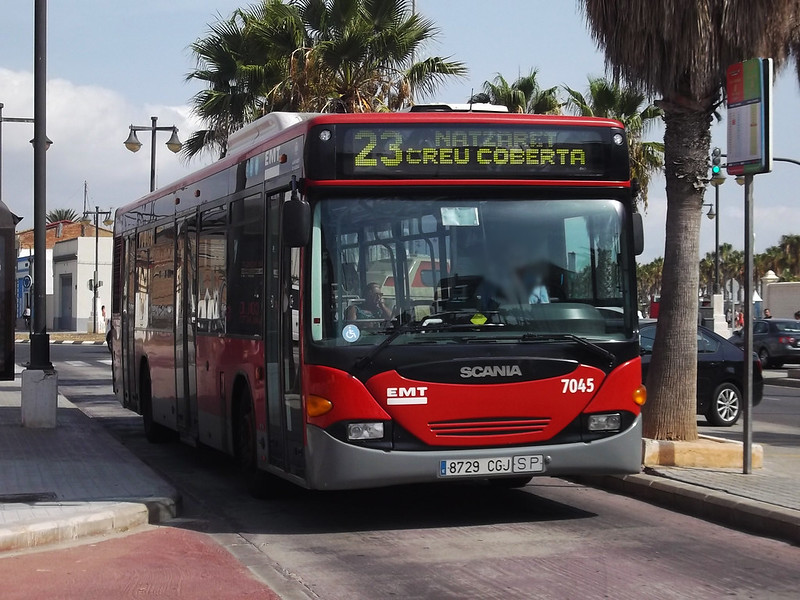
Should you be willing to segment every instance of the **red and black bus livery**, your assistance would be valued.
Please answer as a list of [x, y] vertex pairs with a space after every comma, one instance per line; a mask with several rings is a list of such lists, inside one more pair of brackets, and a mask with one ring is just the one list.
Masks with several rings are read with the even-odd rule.
[[641, 461], [641, 406], [644, 402], [637, 334], [635, 256], [641, 245], [641, 222], [634, 212], [625, 131], [619, 122], [603, 119], [468, 112], [418, 112], [362, 115], [271, 114], [235, 133], [225, 158], [116, 212], [113, 320], [114, 387], [122, 404], [142, 414], [151, 441], [172, 436], [234, 454], [245, 470], [276, 475], [312, 489], [342, 489], [473, 477], [519, 486], [534, 476], [637, 472]]

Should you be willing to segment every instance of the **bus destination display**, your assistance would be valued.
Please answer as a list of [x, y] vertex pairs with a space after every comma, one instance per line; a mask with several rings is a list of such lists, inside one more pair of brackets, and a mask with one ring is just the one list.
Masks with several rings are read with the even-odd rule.
[[390, 126], [370, 125], [341, 126], [338, 130], [338, 173], [339, 177], [372, 178], [405, 176], [411, 178], [554, 178], [577, 179], [604, 178], [608, 175], [610, 132], [607, 128], [587, 127], [512, 125], [410, 125]]

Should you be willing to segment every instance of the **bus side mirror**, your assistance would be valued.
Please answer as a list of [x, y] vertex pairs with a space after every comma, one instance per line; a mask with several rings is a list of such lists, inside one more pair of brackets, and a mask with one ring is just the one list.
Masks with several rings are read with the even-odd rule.
[[644, 242], [643, 221], [641, 213], [636, 212], [632, 214], [634, 252], [636, 256], [642, 255], [644, 248]]
[[283, 204], [282, 218], [283, 244], [286, 247], [303, 247], [307, 246], [310, 240], [311, 224], [311, 213], [309, 203], [304, 199], [300, 197], [297, 191], [297, 183], [294, 177], [292, 179], [292, 188], [290, 199]]

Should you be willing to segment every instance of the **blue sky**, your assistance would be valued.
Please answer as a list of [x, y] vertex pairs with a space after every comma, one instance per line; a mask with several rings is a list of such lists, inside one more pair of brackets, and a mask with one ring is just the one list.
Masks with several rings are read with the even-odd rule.
[[[148, 192], [150, 140], [142, 136], [143, 150], [133, 155], [122, 146], [130, 124], [150, 125], [150, 116], [159, 116], [159, 125], [177, 125], [184, 140], [198, 125], [189, 112], [189, 99], [200, 89], [184, 77], [195, 66], [187, 45], [206, 33], [207, 25], [246, 3], [227, 0], [138, 0], [134, 2], [110, 2], [106, 0], [78, 0], [48, 3], [48, 136], [55, 142], [48, 153], [48, 208], [84, 209], [83, 181], [88, 181], [88, 206], [105, 209], [125, 204]], [[436, 22], [441, 34], [425, 52], [459, 59], [469, 67], [469, 76], [442, 87], [434, 100], [461, 102], [499, 72], [510, 80], [537, 67], [542, 86], [565, 85], [584, 90], [588, 75], [604, 75], [603, 57], [592, 41], [576, 3], [539, 0], [416, 0], [417, 10]], [[0, 22], [0, 96], [5, 117], [33, 117], [33, 3], [29, 0], [3, 0], [3, 18]], [[776, 244], [781, 234], [800, 234], [799, 208], [800, 166], [776, 162], [773, 173], [755, 177], [755, 214], [756, 252]], [[3, 167], [2, 198], [13, 211], [26, 218], [19, 226], [32, 227], [32, 125], [6, 122], [3, 126]], [[776, 77], [774, 101], [774, 155], [800, 159], [800, 129], [794, 115], [800, 106], [800, 89], [790, 67]], [[730, 178], [721, 188], [720, 242], [743, 248], [743, 190]], [[646, 240], [644, 262], [663, 255], [666, 203], [663, 178], [655, 178], [650, 187], [650, 206], [645, 216]], [[157, 143], [157, 182], [161, 186], [208, 162], [208, 158], [186, 164], [164, 147], [168, 134], [161, 133]], [[704, 218], [701, 233], [701, 254], [714, 251], [714, 223]], [[713, 144], [725, 148], [725, 121], [713, 127]], [[706, 202], [713, 202], [713, 189], [708, 189]]]

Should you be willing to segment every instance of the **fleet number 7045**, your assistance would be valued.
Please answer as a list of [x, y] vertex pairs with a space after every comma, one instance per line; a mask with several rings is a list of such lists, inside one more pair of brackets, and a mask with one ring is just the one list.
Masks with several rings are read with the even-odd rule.
[[572, 393], [592, 393], [595, 389], [595, 385], [594, 378], [566, 378], [560, 380], [563, 385], [562, 392], [563, 394]]

